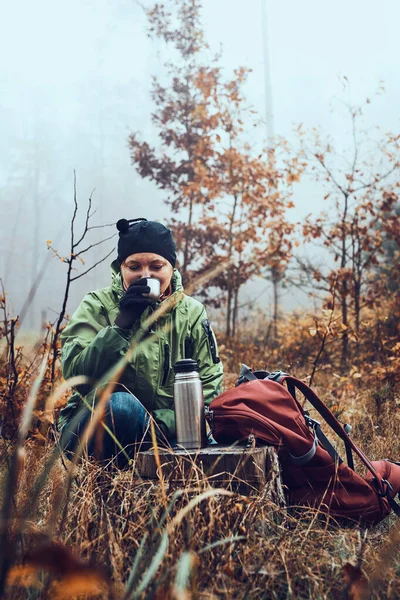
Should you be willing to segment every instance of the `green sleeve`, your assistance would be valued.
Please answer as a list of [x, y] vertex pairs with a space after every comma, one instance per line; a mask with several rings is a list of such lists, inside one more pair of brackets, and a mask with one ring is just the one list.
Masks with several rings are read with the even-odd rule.
[[[96, 380], [102, 377], [121, 357], [128, 349], [131, 332], [109, 324], [105, 309], [94, 293], [86, 295], [61, 335], [62, 350], [62, 372], [65, 379], [78, 375], [84, 375]], [[82, 394], [87, 394], [91, 386], [81, 386], [78, 390]]]
[[222, 392], [223, 371], [223, 367], [218, 355], [217, 343], [215, 337], [208, 320], [204, 306], [199, 316], [192, 326], [192, 336], [194, 344], [193, 351], [193, 359], [198, 361], [199, 365], [199, 372], [203, 387], [204, 402], [208, 406], [214, 398]]

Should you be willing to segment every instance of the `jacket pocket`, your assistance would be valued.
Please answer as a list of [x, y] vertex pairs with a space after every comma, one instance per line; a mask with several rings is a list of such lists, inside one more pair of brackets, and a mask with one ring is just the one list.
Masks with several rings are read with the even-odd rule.
[[212, 359], [214, 364], [218, 364], [220, 362], [220, 358], [217, 356], [217, 352], [215, 339], [212, 331], [210, 323], [208, 319], [204, 319], [201, 323], [207, 337], [210, 351]]
[[163, 369], [163, 373], [161, 385], [163, 387], [166, 385], [168, 378], [170, 370], [170, 349], [168, 343], [164, 343], [164, 354]]

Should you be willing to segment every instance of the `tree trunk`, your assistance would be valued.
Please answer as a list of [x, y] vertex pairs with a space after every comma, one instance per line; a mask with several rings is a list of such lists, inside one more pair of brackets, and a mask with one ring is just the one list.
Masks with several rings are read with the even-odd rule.
[[[348, 349], [348, 333], [347, 329], [343, 331], [342, 341], [341, 364], [342, 371], [347, 371]], [[348, 326], [348, 317], [347, 294], [347, 286], [345, 283], [343, 286], [341, 303], [342, 321], [343, 325]]]
[[[228, 284], [227, 309], [227, 320], [226, 331], [227, 339], [231, 337], [232, 304], [233, 294], [233, 285], [234, 277], [230, 275], [234, 273], [232, 268], [228, 273], [228, 277], [230, 277]], [[233, 229], [235, 221], [236, 212], [238, 205], [238, 194], [234, 192], [233, 196], [234, 202], [233, 201], [232, 213], [230, 218], [228, 240], [229, 245], [227, 258], [229, 259], [232, 257], [233, 243]], [[232, 162], [230, 162], [229, 166], [230, 182], [233, 185], [234, 179], [232, 166]], [[230, 151], [232, 148], [232, 137], [230, 134], [230, 147]]]
[[360, 290], [361, 286], [359, 282], [357, 281], [356, 280], [354, 287], [354, 298], [355, 326], [355, 330], [357, 334], [359, 333], [360, 325], [360, 314], [361, 310], [360, 303], [360, 298], [361, 294]]
[[353, 222], [351, 227], [352, 247], [351, 264], [352, 262], [352, 280], [354, 300], [355, 330], [358, 334], [360, 325], [361, 299], [361, 288], [363, 264], [363, 255], [362, 242], [360, 238], [358, 224], [358, 219], [357, 214], [353, 217]]
[[[40, 237], [41, 221], [41, 207], [39, 194], [40, 180], [39, 161], [37, 148], [36, 150], [32, 189], [33, 187], [33, 234], [31, 260], [30, 285], [32, 290], [35, 285], [38, 273]], [[37, 323], [37, 305], [35, 295], [33, 295], [30, 301], [29, 321], [31, 330], [36, 329]]]
[[227, 338], [231, 338], [231, 323], [232, 303], [232, 296], [233, 298], [232, 289], [232, 285], [229, 281], [228, 286], [227, 304], [226, 323], [226, 334]]
[[188, 266], [189, 256], [189, 241], [190, 237], [189, 233], [191, 229], [193, 214], [193, 199], [191, 196], [189, 207], [189, 213], [187, 225], [185, 232], [184, 258], [183, 262], [182, 273], [182, 278], [185, 283]]
[[[341, 225], [342, 229], [341, 260], [341, 269], [344, 270], [347, 264], [346, 235], [346, 223], [348, 208], [348, 193], [344, 192], [344, 206]], [[342, 322], [348, 328], [348, 312], [347, 299], [348, 289], [347, 282], [344, 278], [342, 285], [340, 286]], [[347, 371], [348, 347], [348, 332], [346, 328], [343, 333], [342, 340], [341, 367], [342, 371]]]
[[239, 286], [235, 286], [234, 297], [234, 302], [232, 324], [232, 337], [236, 337], [238, 331], [237, 328], [238, 312]]
[[272, 329], [273, 335], [273, 345], [276, 345], [278, 341], [278, 320], [279, 298], [279, 287], [280, 277], [276, 270], [273, 274], [273, 296], [274, 294], [273, 303], [273, 325]]

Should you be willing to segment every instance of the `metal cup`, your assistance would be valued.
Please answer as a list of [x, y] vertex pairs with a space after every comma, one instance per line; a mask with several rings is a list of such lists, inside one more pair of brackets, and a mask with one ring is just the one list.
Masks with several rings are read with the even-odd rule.
[[144, 293], [143, 296], [150, 299], [155, 301], [159, 300], [160, 296], [160, 282], [158, 279], [151, 277], [146, 277], [148, 278], [143, 278], [143, 285], [147, 285], [150, 289], [150, 293]]

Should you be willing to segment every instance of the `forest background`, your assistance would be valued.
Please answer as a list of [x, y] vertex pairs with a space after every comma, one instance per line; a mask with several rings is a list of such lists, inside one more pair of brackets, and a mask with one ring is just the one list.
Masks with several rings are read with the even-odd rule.
[[[130, 163], [126, 140], [131, 132], [141, 131], [152, 145], [157, 141], [157, 130], [151, 121], [152, 104], [150, 99], [151, 77], [164, 74], [164, 60], [174, 53], [160, 40], [148, 38], [146, 16], [140, 5], [129, 2], [74, 2], [64, 8], [44, 0], [34, 6], [21, 0], [7, 8], [0, 44], [1, 82], [0, 196], [3, 215], [0, 225], [0, 269], [14, 313], [19, 312], [47, 254], [46, 240], [51, 239], [62, 254], [68, 246], [68, 223], [72, 209], [73, 169], [77, 172], [78, 197], [83, 202], [95, 188], [93, 199], [97, 211], [96, 224], [111, 223], [122, 217], [168, 218], [167, 196], [150, 181], [140, 177]], [[321, 126], [326, 134], [334, 134], [340, 147], [349, 146], [351, 129], [340, 105], [341, 100], [357, 106], [373, 95], [383, 80], [386, 92], [374, 100], [364, 115], [364, 128], [372, 130], [378, 125], [385, 131], [395, 130], [398, 121], [397, 100], [400, 91], [397, 73], [397, 46], [394, 25], [399, 8], [396, 2], [387, 2], [380, 12], [374, 2], [353, 1], [349, 7], [344, 1], [331, 10], [316, 1], [267, 3], [267, 23], [263, 23], [262, 1], [219, 0], [203, 2], [202, 19], [206, 39], [213, 53], [223, 49], [220, 64], [227, 77], [240, 65], [252, 69], [243, 88], [246, 99], [265, 122], [265, 76], [269, 74], [272, 94], [273, 132], [293, 142], [293, 130], [302, 122], [305, 130]], [[36, 298], [32, 301], [25, 325], [38, 331], [44, 310], [49, 321], [58, 312], [63, 294], [63, 272], [54, 260], [47, 267]], [[327, 207], [320, 187], [304, 176], [293, 191], [295, 207], [288, 216], [291, 221], [298, 221], [312, 210], [318, 212]], [[105, 285], [109, 279], [108, 264], [102, 264], [74, 286], [71, 292], [69, 312], [75, 308], [86, 291]], [[254, 283], [244, 299], [260, 294], [260, 304], [267, 312], [272, 302], [272, 287], [262, 279]], [[309, 306], [307, 294], [287, 292], [280, 297], [284, 307]], [[266, 126], [254, 127], [245, 120], [249, 142], [261, 146], [266, 139]], [[263, 28], [269, 47], [269, 71], [265, 69]], [[344, 85], [343, 74], [351, 81], [349, 88]], [[74, 34], [74, 44], [70, 43], [69, 32]]]
[[[208, 305], [216, 330], [225, 371], [224, 387], [233, 385], [242, 361], [255, 368], [288, 369], [314, 386], [337, 416], [355, 422], [354, 437], [371, 455], [398, 457], [398, 377], [400, 369], [399, 303], [399, 118], [393, 103], [398, 87], [389, 31], [394, 21], [388, 10], [379, 13], [383, 37], [372, 4], [351, 5], [352, 16], [344, 26], [339, 8], [329, 16], [314, 2], [307, 3], [306, 12], [297, 5], [229, 2], [229, 12], [241, 19], [223, 22], [221, 4], [187, 0], [172, 0], [164, 5], [96, 4], [94, 41], [84, 39], [85, 15], [92, 15], [90, 3], [56, 15], [45, 2], [42, 7], [61, 24], [36, 37], [32, 55], [15, 51], [15, 70], [9, 63], [2, 77], [5, 91], [1, 108], [6, 133], [0, 144], [2, 160], [0, 191], [6, 218], [1, 221], [2, 411], [3, 458], [11, 457], [4, 494], [2, 538], [16, 553], [0, 555], [0, 589], [32, 587], [37, 597], [64, 597], [68, 577], [87, 594], [99, 585], [125, 597], [231, 597], [235, 587], [240, 597], [335, 597], [348, 593], [358, 599], [381, 588], [381, 597], [395, 597], [399, 590], [398, 562], [392, 552], [400, 532], [397, 526], [376, 531], [329, 529], [312, 514], [297, 527], [289, 514], [276, 520], [276, 508], [256, 497], [248, 503], [242, 497], [220, 503], [203, 482], [196, 481], [198, 503], [208, 498], [207, 510], [195, 512], [192, 520], [184, 520], [171, 489], [148, 487], [140, 500], [122, 473], [106, 485], [93, 464], [49, 473], [54, 432], [51, 393], [57, 393], [56, 411], [66, 400], [68, 387], [60, 383], [59, 333], [85, 291], [108, 284], [108, 264], [116, 247], [115, 223], [118, 218], [143, 216], [168, 222], [177, 240], [179, 264], [186, 286]], [[106, 578], [84, 565], [79, 560], [63, 572], [66, 547], [106, 568]], [[199, 567], [198, 556], [207, 551], [209, 565], [215, 564], [214, 544], [230, 547], [220, 555], [215, 580]], [[30, 546], [30, 533], [41, 549], [28, 569], [13, 565]], [[69, 22], [78, 40], [77, 50], [59, 42]], [[338, 49], [333, 23], [350, 33], [357, 22], [358, 40], [348, 34]], [[176, 526], [173, 550], [160, 528]], [[46, 66], [52, 70], [56, 92], [49, 93]], [[196, 507], [191, 488], [181, 491], [190, 506]], [[213, 531], [213, 510], [220, 511], [221, 528]], [[327, 550], [316, 567], [322, 535]], [[54, 563], [45, 557], [57, 548], [61, 553]], [[132, 506], [141, 518], [133, 523], [128, 515]], [[234, 544], [247, 532], [246, 542], [237, 550]], [[39, 475], [33, 490], [28, 473]], [[312, 573], [304, 556], [314, 556]], [[16, 43], [9, 32], [1, 43]], [[251, 53], [258, 56], [253, 64], [245, 64]], [[38, 565], [49, 577], [37, 578]], [[105, 513], [96, 509], [99, 494]], [[256, 556], [268, 557], [268, 569]], [[141, 73], [132, 78], [132, 64]], [[312, 68], [303, 73], [307, 57]], [[59, 52], [49, 52], [49, 40]]]

